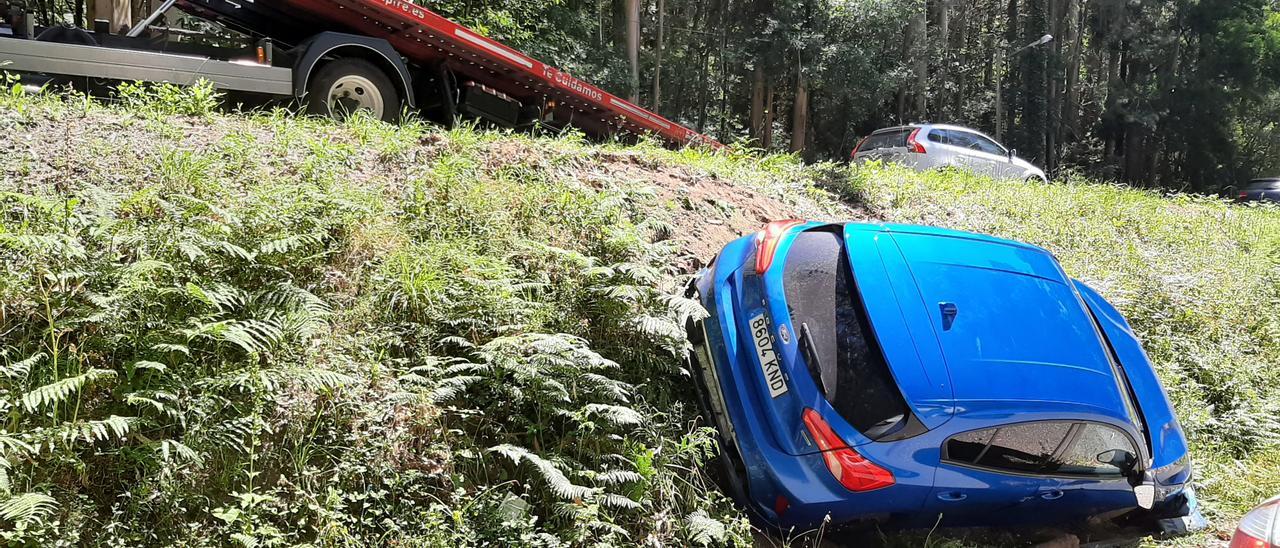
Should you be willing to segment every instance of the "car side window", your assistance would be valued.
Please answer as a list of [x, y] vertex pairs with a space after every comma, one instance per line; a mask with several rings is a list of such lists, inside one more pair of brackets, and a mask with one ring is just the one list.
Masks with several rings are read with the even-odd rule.
[[974, 431], [953, 436], [946, 442], [945, 455], [949, 461], [989, 468], [1024, 473], [1033, 473], [1041, 470], [1055, 455], [1072, 430], [1073, 422], [1043, 421], [1007, 425], [996, 428]]
[[928, 139], [929, 141], [942, 144], [951, 144], [949, 141], [949, 131], [938, 129], [934, 129], [929, 132]]
[[1007, 155], [1006, 149], [990, 139], [980, 135], [974, 134], [970, 134], [975, 143], [977, 149], [988, 153], [1002, 156]]
[[1050, 465], [1046, 471], [1074, 475], [1106, 476], [1123, 474], [1125, 457], [1136, 458], [1137, 453], [1128, 435], [1116, 428], [1107, 425], [1092, 423], [1086, 423], [1079, 428], [1072, 442]]
[[1104, 424], [1057, 421], [1044, 421], [1008, 425], [956, 434], [946, 441], [942, 455], [946, 461], [1005, 471], [1024, 473], [1082, 476], [1110, 476], [1121, 475], [1127, 460], [1136, 457], [1137, 453], [1129, 436], [1119, 429]]
[[968, 149], [972, 149], [976, 150], [976, 144], [972, 137], [972, 135], [967, 132], [959, 131], [948, 131], [948, 141], [950, 145]]

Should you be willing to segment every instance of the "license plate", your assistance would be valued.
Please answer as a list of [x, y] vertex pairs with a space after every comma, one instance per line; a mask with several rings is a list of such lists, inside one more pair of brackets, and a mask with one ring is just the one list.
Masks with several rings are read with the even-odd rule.
[[776, 398], [788, 392], [788, 390], [777, 355], [773, 347], [768, 323], [762, 313], [751, 319], [750, 326], [755, 346], [756, 353], [772, 398]]

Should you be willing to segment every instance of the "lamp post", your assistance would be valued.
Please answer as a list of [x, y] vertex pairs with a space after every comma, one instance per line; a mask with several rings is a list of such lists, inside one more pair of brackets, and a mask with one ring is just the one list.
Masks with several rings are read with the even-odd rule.
[[1054, 37], [1050, 34], [1046, 34], [1039, 39], [1007, 54], [997, 56], [996, 78], [995, 117], [995, 137], [997, 142], [1003, 142], [1003, 102], [1002, 98], [1003, 92], [1003, 75], [1005, 64], [1019, 54], [1029, 49], [1047, 44], [1053, 41]]

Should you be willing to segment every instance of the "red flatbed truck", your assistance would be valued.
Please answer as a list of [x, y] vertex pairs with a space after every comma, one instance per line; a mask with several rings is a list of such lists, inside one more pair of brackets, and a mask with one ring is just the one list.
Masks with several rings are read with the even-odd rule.
[[[404, 109], [416, 110], [425, 117], [448, 125], [461, 116], [478, 118], [506, 127], [577, 127], [590, 136], [653, 135], [672, 147], [691, 145], [721, 146], [718, 142], [449, 20], [421, 6], [402, 0], [166, 0], [157, 10], [125, 34], [113, 34], [99, 21], [92, 31], [62, 27], [37, 28], [18, 7], [11, 7], [0, 27], [0, 67], [26, 75], [90, 84], [105, 81], [163, 81], [187, 85], [204, 78], [223, 90], [298, 99], [313, 113], [339, 115], [354, 109], [365, 109], [385, 120], [395, 120]], [[216, 34], [216, 44], [201, 43], [201, 34]]]

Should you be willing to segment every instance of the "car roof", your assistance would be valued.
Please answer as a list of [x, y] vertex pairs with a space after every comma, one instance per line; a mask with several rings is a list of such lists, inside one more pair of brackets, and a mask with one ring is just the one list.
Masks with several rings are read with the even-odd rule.
[[991, 136], [979, 130], [972, 128], [963, 126], [946, 124], [924, 123], [919, 123], [883, 128], [872, 132], [872, 135], [880, 134], [895, 131], [900, 131], [918, 128], [928, 130], [935, 129], [964, 131], [978, 134], [995, 141]]
[[[1087, 308], [1068, 276], [1050, 253], [1039, 246], [978, 234], [926, 226], [890, 224], [846, 226], [846, 230], [878, 232], [875, 251], [890, 270], [899, 262], [905, 275], [892, 276], [895, 297], [918, 348], [919, 362], [904, 360], [889, 363], [911, 404], [937, 405], [940, 393], [936, 388], [900, 380], [915, 374], [905, 368], [943, 369], [955, 415], [1001, 411], [1010, 413], [1075, 411], [1129, 423], [1126, 402], [1106, 347]], [[949, 321], [942, 310], [950, 304], [956, 313]], [[933, 339], [938, 348], [921, 347]], [[876, 329], [882, 326], [872, 317]]]

